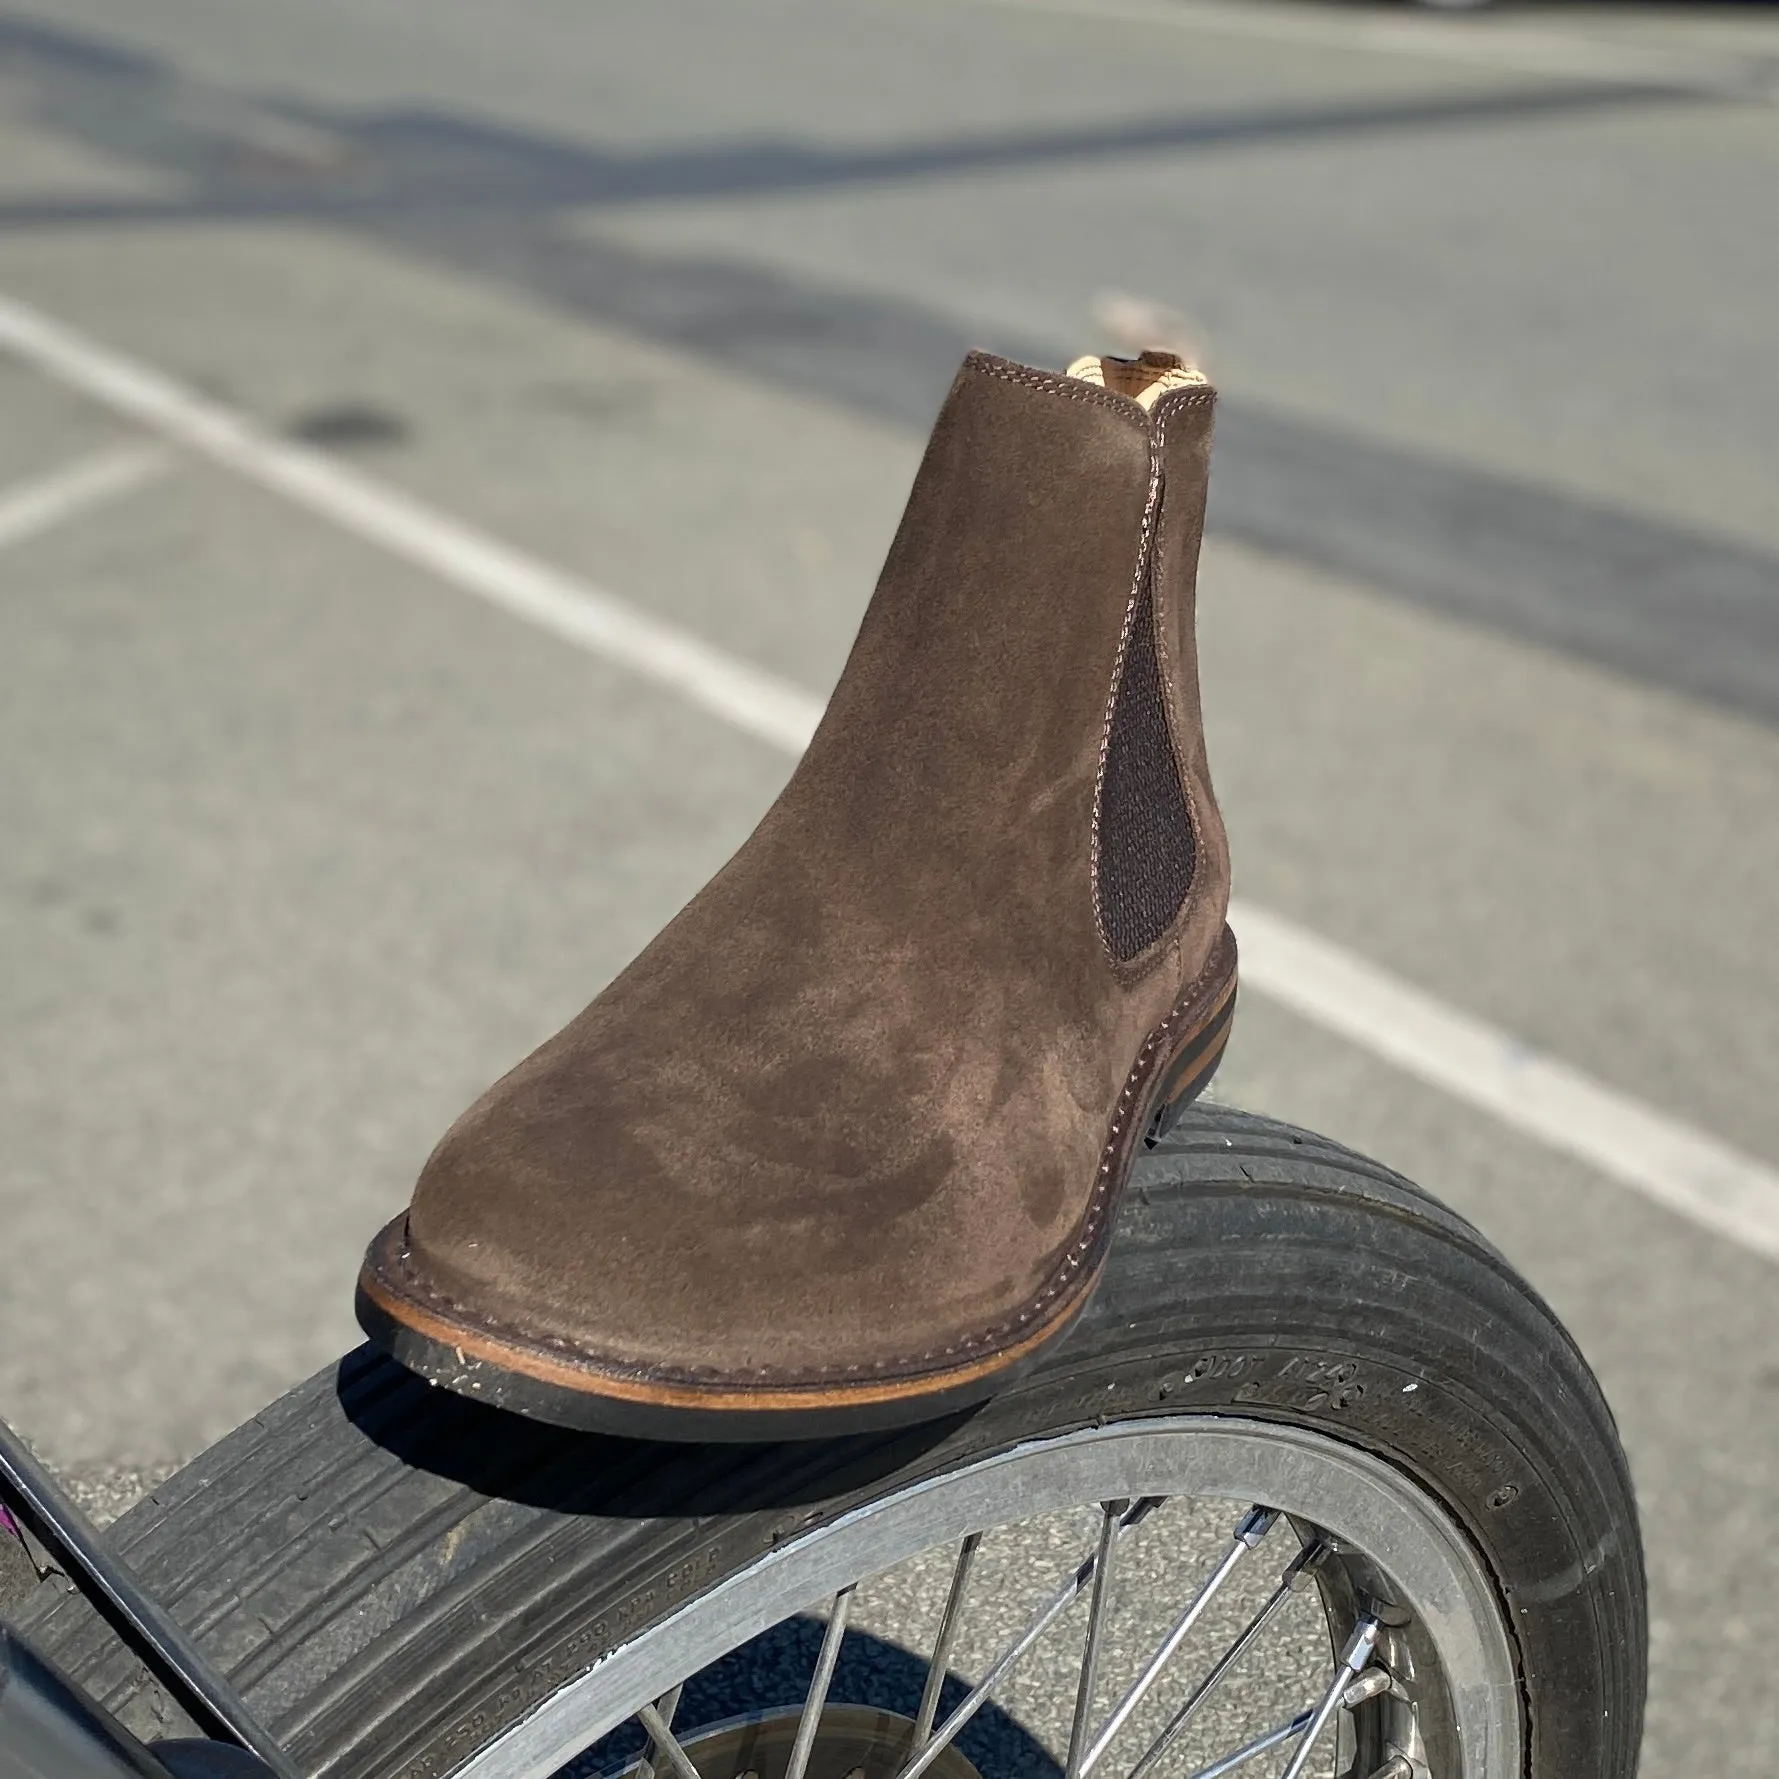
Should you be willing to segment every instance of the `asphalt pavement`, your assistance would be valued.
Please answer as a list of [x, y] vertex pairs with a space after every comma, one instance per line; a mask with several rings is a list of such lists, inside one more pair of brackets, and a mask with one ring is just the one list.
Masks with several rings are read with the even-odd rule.
[[[1769, 1173], [1779, 1158], [1779, 415], [1779, 19], [1764, 7], [1535, 6], [1459, 21], [1378, 7], [1142, 0], [671, 1], [333, 0], [248, 13], [224, 0], [43, 0], [0, 7], [0, 298], [819, 696], [838, 673], [941, 393], [970, 344], [1056, 365], [1153, 315], [1199, 343], [1224, 394], [1201, 613], [1212, 764], [1232, 830], [1239, 894]], [[789, 756], [201, 451], [129, 419], [27, 355], [0, 358], [0, 1407], [85, 1485], [118, 1500], [350, 1345], [356, 1257], [455, 1112], [619, 969], [736, 846], [784, 780]], [[1480, 1223], [1555, 1304], [1602, 1376], [1635, 1466], [1652, 1562], [1654, 1671], [1645, 1775], [1766, 1776], [1778, 1766], [1779, 1273], [1756, 1239], [1698, 1220], [1259, 993], [1246, 997], [1221, 1096], [1325, 1130], [1404, 1169]]]

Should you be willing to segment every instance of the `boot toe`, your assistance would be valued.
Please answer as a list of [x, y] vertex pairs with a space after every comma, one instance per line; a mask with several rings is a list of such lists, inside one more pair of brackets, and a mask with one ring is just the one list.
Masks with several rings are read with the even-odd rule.
[[[547, 1420], [608, 1431], [675, 1437], [765, 1437], [902, 1424], [985, 1394], [977, 1373], [1004, 1367], [1003, 1341], [984, 1340], [1029, 1291], [1033, 1255], [1020, 1258], [1015, 1240], [996, 1258], [999, 1276], [964, 1290], [966, 1270], [946, 1263], [958, 1229], [953, 1197], [969, 1175], [948, 1143], [888, 1174], [881, 1164], [816, 1175], [742, 1153], [720, 1131], [684, 1145], [671, 1165], [623, 1140], [594, 1168], [584, 1129], [574, 1147], [579, 1166], [551, 1165], [547, 1124], [477, 1107], [446, 1137], [422, 1174], [410, 1209], [373, 1242], [360, 1282], [359, 1316], [378, 1343], [431, 1380]], [[900, 1200], [901, 1219], [860, 1213]], [[931, 1179], [914, 1190], [909, 1166]]]

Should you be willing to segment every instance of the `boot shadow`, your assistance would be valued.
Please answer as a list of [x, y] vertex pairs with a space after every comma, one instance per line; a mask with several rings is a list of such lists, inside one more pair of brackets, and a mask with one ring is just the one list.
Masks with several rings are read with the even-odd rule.
[[646, 1441], [559, 1428], [431, 1386], [367, 1344], [344, 1356], [334, 1372], [338, 1410], [366, 1441], [413, 1469], [452, 1482], [481, 1497], [506, 1500], [551, 1513], [621, 1518], [662, 1518], [747, 1513], [825, 1503], [868, 1487], [935, 1448], [979, 1411], [971, 1408], [915, 1427], [828, 1440], [709, 1444]]

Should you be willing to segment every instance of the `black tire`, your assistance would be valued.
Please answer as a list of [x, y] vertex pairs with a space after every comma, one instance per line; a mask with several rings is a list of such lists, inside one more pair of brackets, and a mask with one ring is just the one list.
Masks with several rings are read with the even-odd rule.
[[[1586, 1364], [1549, 1309], [1469, 1225], [1400, 1177], [1325, 1140], [1219, 1106], [1198, 1106], [1137, 1166], [1104, 1282], [1080, 1323], [1036, 1371], [975, 1413], [896, 1433], [777, 1446], [653, 1446], [545, 1427], [433, 1390], [364, 1348], [293, 1392], [211, 1449], [117, 1523], [116, 1544], [312, 1774], [443, 1775], [600, 1655], [786, 1538], [861, 1502], [1030, 1439], [1112, 1419], [1230, 1410], [1314, 1429], [1370, 1451], [1415, 1477], [1469, 1534], [1496, 1584], [1517, 1646], [1531, 1779], [1633, 1779], [1641, 1730], [1646, 1640], [1643, 1565], [1630, 1482], [1609, 1411]], [[46, 1586], [22, 1613], [23, 1629], [142, 1735], [186, 1733], [182, 1717], [76, 1596]]]

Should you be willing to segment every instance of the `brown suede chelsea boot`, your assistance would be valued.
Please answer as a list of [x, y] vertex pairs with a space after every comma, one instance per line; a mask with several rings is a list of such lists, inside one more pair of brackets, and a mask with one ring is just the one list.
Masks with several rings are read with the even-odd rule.
[[1134, 1155], [1209, 1079], [1225, 1042], [1236, 989], [1226, 839], [1207, 773], [1197, 677], [1194, 602], [1215, 397], [1200, 375], [1170, 356], [1079, 361], [1065, 377], [971, 354], [946, 399], [849, 661], [806, 756], [745, 846], [621, 976], [459, 1118], [425, 1165], [410, 1208], [372, 1242], [360, 1280], [358, 1316], [375, 1342], [437, 1384], [556, 1423], [648, 1437], [742, 1439], [827, 1435], [923, 1420], [989, 1397], [1067, 1328], [1094, 1289]]

